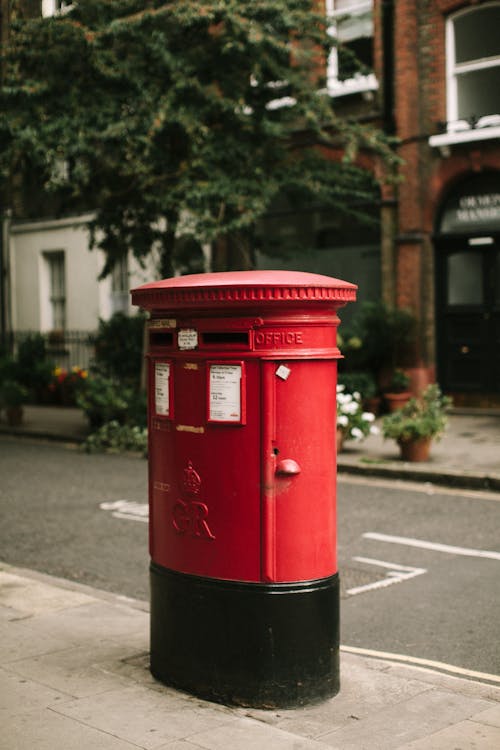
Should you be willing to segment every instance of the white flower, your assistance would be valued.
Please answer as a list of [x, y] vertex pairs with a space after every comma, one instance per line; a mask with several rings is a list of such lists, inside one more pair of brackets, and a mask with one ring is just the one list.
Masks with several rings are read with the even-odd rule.
[[354, 439], [359, 440], [361, 440], [364, 436], [363, 432], [359, 428], [355, 427], [353, 427], [351, 431], [351, 435]]
[[352, 395], [353, 395], [353, 397], [356, 401], [360, 401], [361, 399], [361, 394], [359, 392], [355, 391]]
[[370, 434], [376, 435], [381, 433], [378, 427], [374, 425], [373, 424], [370, 428]]
[[337, 392], [338, 393], [342, 393], [345, 389], [345, 385], [341, 384], [338, 384], [336, 388]]
[[344, 404], [344, 411], [348, 414], [349, 414], [353, 415], [357, 413], [359, 406], [355, 401], [352, 401], [352, 402]]
[[362, 419], [367, 422], [373, 422], [375, 419], [375, 415], [372, 413], [368, 412], [364, 412], [362, 415]]
[[341, 393], [337, 395], [337, 402], [341, 404], [341, 405], [351, 403], [352, 401], [352, 396], [349, 394], [345, 394]]
[[337, 419], [337, 424], [343, 427], [347, 426], [349, 421], [347, 416], [345, 415], [339, 415]]

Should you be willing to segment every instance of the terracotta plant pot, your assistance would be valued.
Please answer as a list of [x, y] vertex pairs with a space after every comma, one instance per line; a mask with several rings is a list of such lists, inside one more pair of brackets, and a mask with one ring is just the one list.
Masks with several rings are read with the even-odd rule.
[[24, 414], [22, 406], [11, 406], [6, 408], [6, 415], [7, 423], [11, 426], [18, 426], [22, 423]]
[[406, 392], [392, 393], [385, 393], [384, 395], [385, 403], [390, 414], [401, 408], [410, 400], [412, 393], [404, 391]]
[[341, 428], [337, 428], [336, 435], [336, 441], [337, 453], [340, 453], [343, 449], [345, 436], [345, 432]]
[[427, 461], [429, 458], [432, 439], [433, 438], [427, 437], [406, 441], [398, 441], [401, 453], [401, 457], [404, 461], [413, 462], [418, 462]]

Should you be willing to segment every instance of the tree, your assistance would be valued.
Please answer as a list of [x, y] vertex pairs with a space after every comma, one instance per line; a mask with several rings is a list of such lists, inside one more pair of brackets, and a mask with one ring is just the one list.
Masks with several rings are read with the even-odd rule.
[[[4, 79], [0, 99], [0, 165], [4, 179], [10, 173], [31, 173], [42, 190], [56, 192], [67, 200], [66, 208], [76, 201], [96, 211], [91, 227], [92, 243], [106, 251], [105, 276], [129, 248], [139, 260], [159, 249], [161, 275], [172, 276], [176, 235], [187, 234], [203, 242], [216, 241], [234, 254], [228, 265], [250, 265], [249, 250], [253, 225], [282, 191], [298, 199], [314, 199], [337, 209], [353, 211], [354, 198], [371, 199], [365, 172], [355, 165], [360, 148], [390, 162], [394, 155], [381, 131], [338, 117], [322, 87], [321, 71], [332, 42], [316, 0], [149, 0], [81, 0], [59, 17], [14, 21], [4, 56]], [[325, 159], [325, 152], [342, 153], [342, 159]]]

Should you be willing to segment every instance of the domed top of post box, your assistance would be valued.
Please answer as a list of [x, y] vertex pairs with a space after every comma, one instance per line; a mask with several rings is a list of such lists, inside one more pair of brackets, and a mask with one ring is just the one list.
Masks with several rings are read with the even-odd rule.
[[240, 306], [297, 302], [330, 304], [337, 308], [355, 300], [357, 286], [351, 283], [327, 276], [304, 272], [260, 270], [197, 274], [175, 277], [143, 285], [131, 291], [133, 304], [148, 310], [162, 310], [176, 308], [211, 308], [229, 304]]

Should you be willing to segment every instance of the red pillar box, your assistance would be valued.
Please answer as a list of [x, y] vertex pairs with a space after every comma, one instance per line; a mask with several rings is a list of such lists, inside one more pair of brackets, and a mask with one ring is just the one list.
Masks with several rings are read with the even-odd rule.
[[336, 345], [337, 309], [355, 299], [355, 285], [325, 276], [295, 272], [253, 271], [185, 276], [148, 284], [132, 291], [132, 302], [149, 311], [149, 415], [151, 602], [151, 672], [162, 681], [215, 701], [254, 706], [297, 706], [334, 695], [339, 689], [339, 591], [336, 554], [336, 389], [338, 349]]

